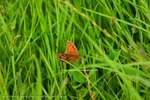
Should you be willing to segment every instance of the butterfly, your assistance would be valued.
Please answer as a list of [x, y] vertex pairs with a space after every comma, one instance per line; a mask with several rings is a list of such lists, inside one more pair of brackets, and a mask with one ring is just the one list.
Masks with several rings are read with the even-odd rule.
[[68, 40], [65, 52], [66, 53], [62, 53], [58, 54], [58, 58], [62, 61], [66, 61], [71, 62], [77, 61], [81, 58], [80, 57], [79, 53], [76, 47], [73, 42], [69, 41]]

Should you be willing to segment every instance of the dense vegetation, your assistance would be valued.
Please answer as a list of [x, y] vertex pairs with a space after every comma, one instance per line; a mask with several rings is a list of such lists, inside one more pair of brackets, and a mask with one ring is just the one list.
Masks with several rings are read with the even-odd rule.
[[[0, 100], [8, 100], [13, 98], [16, 100], [25, 99], [29, 100], [34, 99], [77, 99], [90, 99], [94, 100], [98, 99], [107, 100], [119, 99], [126, 100], [135, 100], [150, 99], [150, 43], [149, 45], [150, 37], [150, 0], [1, 0], [0, 3]], [[62, 62], [57, 58], [58, 53], [65, 51], [67, 41], [72, 41], [76, 46], [80, 54], [80, 61], [74, 62]]]

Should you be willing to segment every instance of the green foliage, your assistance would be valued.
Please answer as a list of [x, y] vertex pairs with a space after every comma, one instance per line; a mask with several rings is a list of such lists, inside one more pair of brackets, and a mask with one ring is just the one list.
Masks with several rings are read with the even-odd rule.
[[[90, 99], [95, 100], [99, 99], [106, 100], [118, 99], [127, 100], [135, 100], [150, 99], [150, 48], [149, 44], [150, 38], [150, 4], [149, 0], [71, 0], [1, 0], [0, 5], [0, 80], [0, 99], [3, 100], [15, 99], [16, 100], [31, 99], [35, 100], [51, 99]], [[72, 63], [66, 62], [62, 62], [57, 58], [57, 54], [64, 51], [68, 40], [73, 41], [78, 48], [81, 58], [79, 62]]]

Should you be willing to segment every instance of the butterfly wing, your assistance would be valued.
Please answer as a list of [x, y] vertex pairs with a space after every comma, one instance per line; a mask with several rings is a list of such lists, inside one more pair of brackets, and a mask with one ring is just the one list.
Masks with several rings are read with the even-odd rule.
[[68, 40], [66, 49], [65, 53], [60, 53], [58, 56], [59, 59], [63, 61], [65, 60], [70, 62], [77, 61], [80, 59], [80, 56], [76, 47], [77, 46], [73, 45], [75, 44], [70, 41], [69, 42]]
[[79, 55], [67, 54], [62, 53], [58, 55], [58, 56], [61, 61], [65, 61], [65, 60], [70, 62], [77, 61], [81, 58], [80, 57]]
[[75, 45], [73, 45], [75, 44], [70, 41], [69, 42], [68, 40], [67, 45], [65, 53], [67, 54], [71, 54], [78, 55], [79, 54], [77, 49]]

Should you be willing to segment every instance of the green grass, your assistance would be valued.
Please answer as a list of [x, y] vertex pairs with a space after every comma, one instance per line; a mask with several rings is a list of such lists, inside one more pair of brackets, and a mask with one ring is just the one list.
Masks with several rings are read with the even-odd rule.
[[[150, 20], [150, 4], [149, 0], [1, 0], [0, 5], [0, 100], [43, 100], [43, 98], [47, 99], [75, 99], [80, 100], [85, 99], [98, 100], [96, 99], [105, 100], [135, 100], [150, 99]], [[78, 49], [81, 57], [80, 61], [72, 63], [66, 62], [62, 62], [57, 58], [57, 54], [65, 51], [67, 40], [74, 42]]]

